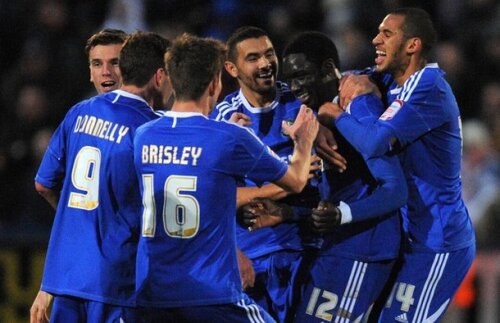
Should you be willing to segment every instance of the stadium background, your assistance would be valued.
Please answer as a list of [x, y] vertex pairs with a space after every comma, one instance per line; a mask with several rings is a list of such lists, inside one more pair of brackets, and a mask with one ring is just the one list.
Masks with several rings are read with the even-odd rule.
[[[29, 308], [39, 286], [44, 256], [54, 211], [34, 191], [33, 178], [50, 135], [70, 107], [79, 100], [95, 94], [90, 82], [84, 47], [86, 39], [94, 32], [105, 27], [119, 28], [126, 31], [147, 30], [159, 32], [171, 39], [185, 31], [226, 40], [229, 33], [241, 25], [249, 24], [261, 27], [268, 31], [279, 55], [288, 38], [303, 30], [320, 30], [330, 35], [339, 48], [343, 70], [373, 65], [374, 50], [370, 42], [387, 10], [403, 6], [417, 6], [425, 9], [432, 15], [439, 33], [439, 42], [433, 55], [445, 71], [457, 97], [464, 122], [475, 121], [486, 130], [487, 140], [491, 140], [491, 153], [496, 156], [500, 150], [500, 2], [493, 0], [441, 0], [431, 1], [361, 0], [256, 0], [252, 1], [218, 0], [0, 0], [0, 108], [1, 112], [0, 133], [0, 322], [27, 322]], [[499, 244], [499, 197], [489, 207], [473, 216], [479, 227], [478, 236], [480, 251], [477, 273], [472, 283], [477, 296], [465, 303], [464, 322], [498, 322], [500, 261], [497, 255]], [[492, 181], [500, 182], [498, 174]]]

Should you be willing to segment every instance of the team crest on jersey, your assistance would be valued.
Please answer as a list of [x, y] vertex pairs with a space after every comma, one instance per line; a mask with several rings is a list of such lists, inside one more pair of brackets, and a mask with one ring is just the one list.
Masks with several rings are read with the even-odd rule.
[[[285, 130], [286, 129], [282, 127], [281, 129], [281, 133], [285, 136], [290, 136], [290, 134]], [[293, 124], [293, 120], [284, 120], [284, 124], [285, 122], [287, 126], [292, 126]]]
[[398, 99], [391, 103], [391, 104], [384, 112], [380, 117], [380, 120], [390, 120], [399, 112], [403, 105], [403, 101]]

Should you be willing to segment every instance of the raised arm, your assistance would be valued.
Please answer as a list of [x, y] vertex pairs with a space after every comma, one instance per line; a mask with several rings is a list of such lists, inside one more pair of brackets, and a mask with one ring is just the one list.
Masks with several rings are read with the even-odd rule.
[[292, 126], [288, 126], [284, 122], [283, 126], [294, 141], [294, 149], [288, 169], [284, 176], [275, 182], [278, 185], [288, 191], [296, 193], [300, 193], [308, 182], [311, 159], [311, 152], [314, 140], [318, 132], [319, 124], [311, 109], [303, 105], [300, 110], [295, 121]]

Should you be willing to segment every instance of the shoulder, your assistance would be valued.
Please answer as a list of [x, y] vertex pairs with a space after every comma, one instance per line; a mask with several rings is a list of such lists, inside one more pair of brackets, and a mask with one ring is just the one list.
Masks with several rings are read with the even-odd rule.
[[145, 135], [143, 134], [148, 133], [155, 130], [155, 126], [156, 128], [163, 118], [157, 118], [145, 122], [141, 124], [136, 128], [135, 133], [135, 137], [139, 137]]
[[220, 102], [216, 105], [210, 116], [211, 119], [220, 120], [228, 120], [232, 113], [240, 109], [243, 104], [243, 101], [239, 90], [238, 90], [228, 95]]
[[300, 101], [294, 96], [289, 87], [288, 84], [285, 83], [281, 81], [277, 81], [276, 83], [277, 97], [278, 98], [280, 103], [283, 104], [292, 104], [290, 105], [298, 104], [300, 107]]
[[93, 106], [100, 100], [98, 96], [94, 96], [94, 97], [83, 100], [77, 103], [71, 107], [68, 111], [65, 116], [64, 121], [72, 120], [76, 118], [79, 114], [80, 116], [81, 111], [84, 111], [88, 109], [92, 109], [92, 105]]
[[438, 66], [439, 65], [435, 64], [428, 64], [427, 66], [411, 75], [409, 79], [405, 81], [401, 92], [399, 96], [403, 101], [407, 101], [411, 97], [418, 93], [427, 93], [435, 89], [438, 83], [446, 81], [443, 79], [444, 73]]
[[219, 131], [227, 132], [228, 135], [233, 137], [238, 141], [239, 138], [248, 137], [248, 136], [253, 137], [258, 139], [254, 132], [251, 128], [244, 126], [228, 121], [224, 120], [220, 121], [216, 121], [210, 120], [212, 122], [216, 122], [216, 123], [213, 127]]

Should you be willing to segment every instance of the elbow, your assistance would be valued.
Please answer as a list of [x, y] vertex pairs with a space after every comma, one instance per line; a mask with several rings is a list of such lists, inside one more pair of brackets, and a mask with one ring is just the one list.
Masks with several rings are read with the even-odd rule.
[[39, 194], [43, 196], [47, 195], [47, 194], [49, 190], [48, 188], [37, 182], [35, 182], [35, 189]]
[[303, 182], [299, 182], [298, 184], [291, 188], [291, 189], [290, 193], [295, 194], [301, 193], [305, 187], [307, 183], [307, 181]]
[[307, 179], [305, 180], [297, 178], [298, 179], [296, 179], [287, 185], [283, 187], [287, 194], [297, 194], [302, 192], [302, 191], [305, 187], [307, 183]]
[[360, 150], [366, 158], [372, 158], [384, 155], [387, 151], [389, 151], [390, 146], [385, 141], [379, 140], [366, 140]]
[[35, 189], [43, 198], [47, 199], [53, 194], [53, 190], [49, 188], [48, 188], [41, 184], [37, 182], [35, 182]]
[[380, 197], [381, 200], [385, 201], [385, 207], [389, 210], [394, 210], [403, 207], [407, 202], [408, 194], [408, 190], [405, 182], [400, 182], [396, 183], [393, 183], [393, 185], [386, 185], [389, 183], [385, 183], [385, 188], [382, 188], [382, 193]]

